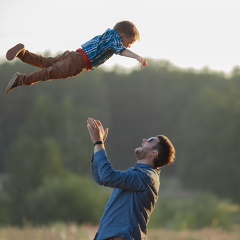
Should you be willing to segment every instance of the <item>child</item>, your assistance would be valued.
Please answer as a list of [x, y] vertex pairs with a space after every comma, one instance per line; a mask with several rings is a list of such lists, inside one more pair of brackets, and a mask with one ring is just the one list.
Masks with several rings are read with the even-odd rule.
[[16, 73], [10, 81], [6, 89], [6, 93], [9, 93], [16, 87], [24, 85], [31, 85], [40, 81], [44, 81], [58, 79], [63, 79], [75, 76], [83, 72], [85, 69], [89, 71], [96, 68], [110, 58], [114, 54], [118, 54], [127, 57], [133, 58], [137, 60], [141, 63], [141, 67], [147, 66], [147, 60], [127, 49], [135, 42], [140, 39], [140, 35], [135, 25], [129, 21], [123, 21], [116, 24], [113, 29], [108, 29], [101, 35], [95, 37], [81, 46], [83, 48], [80, 48], [75, 51], [67, 51], [55, 57], [43, 57], [30, 52], [25, 49], [23, 44], [18, 44], [6, 52], [6, 58], [10, 61], [17, 57], [22, 61], [29, 64], [43, 69], [29, 74], [24, 74]]

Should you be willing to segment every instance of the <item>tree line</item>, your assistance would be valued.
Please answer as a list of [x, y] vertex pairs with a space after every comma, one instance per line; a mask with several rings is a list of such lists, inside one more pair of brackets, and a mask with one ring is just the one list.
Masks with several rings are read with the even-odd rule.
[[[96, 222], [100, 215], [99, 209], [103, 208], [108, 192], [104, 193], [89, 180], [91, 176], [91, 158], [93, 147], [86, 126], [86, 120], [89, 116], [101, 120], [104, 126], [109, 128], [109, 136], [106, 142], [107, 153], [115, 169], [125, 169], [135, 164], [134, 149], [142, 144], [142, 139], [160, 134], [168, 136], [174, 144], [177, 153], [176, 163], [163, 169], [164, 175], [177, 177], [187, 189], [210, 192], [222, 198], [237, 202], [240, 200], [239, 185], [240, 150], [239, 146], [240, 138], [238, 132], [240, 125], [240, 69], [236, 67], [229, 76], [220, 72], [216, 72], [206, 69], [199, 71], [188, 69], [179, 69], [168, 62], [156, 61], [149, 61], [149, 66], [143, 70], [135, 69], [129, 73], [117, 68], [112, 71], [101, 68], [70, 79], [41, 83], [28, 87], [19, 87], [9, 94], [5, 94], [4, 90], [9, 80], [15, 72], [28, 73], [36, 69], [16, 61], [12, 63], [2, 62], [0, 66], [0, 106], [1, 110], [0, 119], [0, 173], [3, 179], [3, 185], [0, 194], [0, 203], [10, 206], [0, 210], [5, 213], [0, 215], [10, 223], [19, 223], [24, 215], [38, 223], [42, 219], [54, 220], [54, 198], [51, 199], [51, 194], [64, 197], [62, 201], [68, 203], [72, 210], [67, 213], [63, 207], [57, 210], [64, 220], [70, 220], [71, 216], [84, 216], [84, 209], [77, 207], [77, 201], [86, 201], [81, 205], [92, 204], [91, 212], [88, 216]], [[101, 196], [98, 200], [89, 190], [87, 195], [86, 189], [92, 189]], [[32, 209], [43, 209], [37, 216]], [[72, 188], [79, 189], [79, 193], [74, 196]], [[47, 195], [49, 207], [43, 207]], [[86, 200], [80, 200], [82, 195], [86, 195]]]

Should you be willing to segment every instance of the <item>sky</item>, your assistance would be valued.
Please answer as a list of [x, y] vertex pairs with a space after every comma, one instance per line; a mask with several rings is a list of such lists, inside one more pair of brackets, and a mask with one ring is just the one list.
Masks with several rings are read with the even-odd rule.
[[[119, 1], [111, 0], [93, 0], [89, 1], [73, 0], [43, 0], [39, 1], [27, 0], [0, 0], [0, 61], [5, 59], [5, 54], [7, 50], [19, 42], [23, 43], [28, 50], [35, 53], [42, 53], [49, 51], [53, 57], [60, 52], [67, 50], [75, 50], [95, 36], [101, 34], [108, 28], [112, 28], [118, 21], [128, 20], [134, 23], [140, 32], [141, 39], [132, 45], [131, 50], [148, 59], [165, 60], [180, 68], [186, 68], [201, 69], [207, 67], [212, 70], [221, 71], [228, 73], [236, 66], [240, 66], [240, 0], [123, 0]], [[125, 68], [141, 67], [136, 60], [115, 55], [104, 64], [107, 68], [117, 64]]]

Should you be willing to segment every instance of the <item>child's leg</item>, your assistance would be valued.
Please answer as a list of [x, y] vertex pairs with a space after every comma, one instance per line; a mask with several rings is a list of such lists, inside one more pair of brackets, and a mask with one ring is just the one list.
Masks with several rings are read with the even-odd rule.
[[42, 68], [46, 68], [53, 65], [56, 61], [55, 59], [50, 57], [46, 58], [36, 54], [32, 53], [25, 49], [24, 45], [21, 43], [18, 44], [8, 50], [6, 54], [6, 59], [10, 61], [11, 61], [16, 57], [17, 57], [24, 62], [31, 65]]
[[31, 85], [36, 83], [40, 81], [44, 81], [58, 79], [64, 79], [75, 76], [83, 72], [86, 66], [85, 65], [83, 58], [81, 54], [77, 52], [71, 52], [67, 51], [62, 54], [54, 58], [55, 63], [51, 66], [47, 68], [44, 68], [40, 70], [27, 75], [23, 74], [22, 74], [18, 77], [19, 81], [19, 85]]
[[41, 68], [47, 68], [51, 66], [56, 62], [55, 58], [49, 57], [44, 57], [40, 55], [32, 53], [25, 49], [23, 49], [17, 56], [20, 60], [28, 64]]

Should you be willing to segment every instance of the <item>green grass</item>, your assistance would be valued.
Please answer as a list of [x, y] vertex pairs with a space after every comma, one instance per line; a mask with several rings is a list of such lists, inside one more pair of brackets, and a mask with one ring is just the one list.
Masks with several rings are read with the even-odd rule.
[[[78, 226], [74, 224], [64, 225], [66, 224], [58, 224], [51, 227], [34, 227], [27, 226], [21, 229], [13, 227], [0, 228], [0, 240], [93, 240], [93, 239], [98, 227], [85, 225], [86, 226]], [[208, 228], [200, 230], [194, 231], [185, 230], [183, 231], [176, 231], [161, 229], [150, 229], [148, 235], [148, 240], [212, 240], [239, 240], [240, 232], [240, 225], [235, 226], [233, 230], [228, 232], [220, 229]]]

